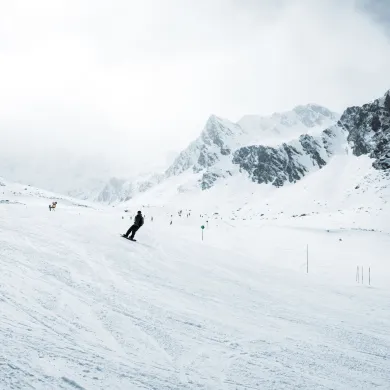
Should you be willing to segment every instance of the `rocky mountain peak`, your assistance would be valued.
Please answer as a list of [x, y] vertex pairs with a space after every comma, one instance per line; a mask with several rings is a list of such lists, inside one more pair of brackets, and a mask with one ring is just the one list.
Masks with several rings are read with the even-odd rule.
[[201, 140], [206, 144], [210, 146], [214, 144], [215, 145], [221, 148], [221, 153], [224, 154], [222, 151], [224, 149], [228, 149], [228, 145], [230, 138], [238, 136], [242, 134], [242, 130], [240, 126], [233, 123], [224, 119], [218, 117], [212, 114], [207, 121], [201, 135]]
[[232, 151], [238, 147], [239, 143], [239, 138], [243, 133], [242, 128], [238, 125], [225, 119], [212, 115], [209, 118], [200, 136], [188, 146], [188, 148], [181, 152], [170, 167], [166, 171], [167, 176], [177, 175], [191, 168], [196, 173], [211, 167], [221, 160], [226, 156], [230, 155]]
[[357, 156], [368, 154], [376, 160], [372, 165], [378, 169], [390, 169], [390, 90], [384, 96], [360, 107], [355, 106], [347, 108], [339, 120], [339, 124], [349, 132], [348, 139], [354, 154]]

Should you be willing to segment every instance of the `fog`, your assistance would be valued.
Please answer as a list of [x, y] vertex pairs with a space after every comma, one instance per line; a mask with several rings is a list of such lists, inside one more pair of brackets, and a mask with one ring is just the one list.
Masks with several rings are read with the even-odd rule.
[[267, 114], [307, 103], [318, 103], [339, 112], [350, 105], [361, 104], [382, 94], [390, 87], [389, 7], [386, 1], [318, 0], [110, 0], [12, 0], [0, 4], [0, 176], [19, 171], [36, 164], [43, 175], [45, 164], [65, 169], [70, 159], [90, 161], [104, 160], [112, 174], [122, 175], [157, 169], [199, 134], [209, 115], [214, 114], [236, 120], [246, 114]]

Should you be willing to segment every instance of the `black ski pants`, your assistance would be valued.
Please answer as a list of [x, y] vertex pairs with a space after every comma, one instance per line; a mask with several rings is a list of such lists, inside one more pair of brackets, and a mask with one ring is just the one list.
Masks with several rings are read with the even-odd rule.
[[140, 227], [136, 225], [132, 225], [128, 230], [125, 235], [127, 237], [129, 237], [130, 232], [131, 234], [130, 238], [133, 239], [135, 235], [135, 234], [139, 229]]

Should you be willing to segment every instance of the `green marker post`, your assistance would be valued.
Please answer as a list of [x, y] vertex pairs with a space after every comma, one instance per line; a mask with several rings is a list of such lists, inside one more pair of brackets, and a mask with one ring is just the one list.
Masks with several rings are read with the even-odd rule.
[[202, 237], [202, 242], [203, 240], [203, 233], [205, 226], [203, 225], [201, 225]]

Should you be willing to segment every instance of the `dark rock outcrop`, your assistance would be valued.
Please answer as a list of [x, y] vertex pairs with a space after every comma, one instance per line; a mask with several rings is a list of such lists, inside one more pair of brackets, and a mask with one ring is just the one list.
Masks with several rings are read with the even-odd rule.
[[354, 154], [358, 156], [367, 154], [376, 160], [373, 163], [373, 168], [385, 170], [390, 168], [390, 90], [385, 96], [370, 103], [365, 104], [361, 107], [351, 107], [346, 109], [339, 121], [339, 125], [349, 132], [348, 139]]
[[293, 183], [299, 180], [310, 171], [316, 169], [320, 169], [325, 165], [330, 156], [332, 156], [335, 150], [332, 140], [342, 133], [341, 129], [335, 127], [325, 130], [320, 137], [313, 137], [309, 135], [302, 135], [298, 141], [283, 144], [277, 148], [267, 147], [260, 145], [245, 147], [238, 149], [234, 154], [233, 159], [233, 163], [239, 165], [241, 171], [246, 171], [253, 182], [258, 183], [270, 183], [277, 187], [283, 186], [287, 182]]

